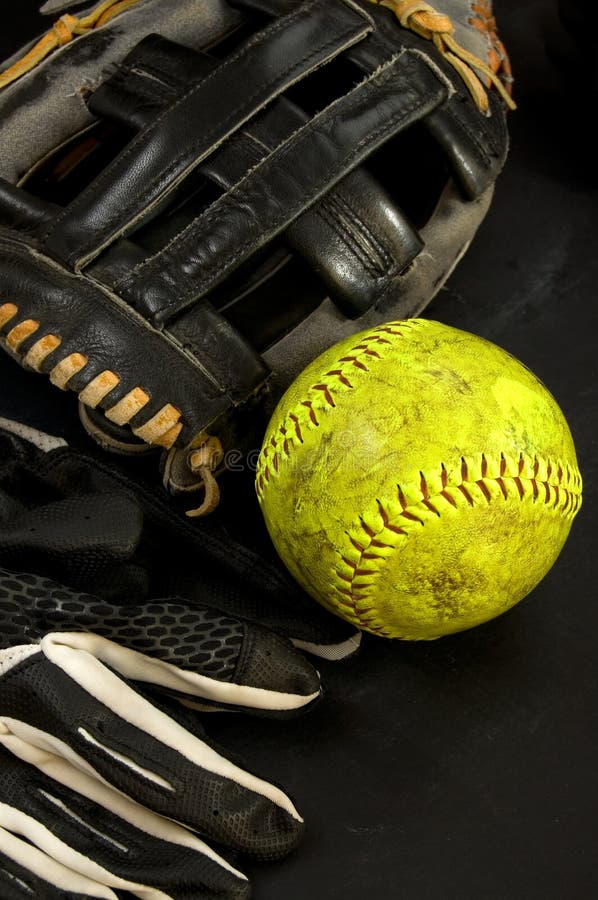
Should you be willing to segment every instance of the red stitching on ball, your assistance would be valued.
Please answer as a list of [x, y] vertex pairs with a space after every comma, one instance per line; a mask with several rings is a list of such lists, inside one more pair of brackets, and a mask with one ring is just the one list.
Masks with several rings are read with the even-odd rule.
[[408, 520], [417, 522], [423, 525], [423, 521], [417, 516], [407, 510], [404, 510], [399, 514], [403, 517]]
[[319, 390], [323, 392], [324, 398], [329, 405], [334, 408], [336, 405], [327, 385], [325, 384], [317, 384], [312, 386], [312, 390]]
[[495, 479], [497, 484], [498, 484], [505, 500], [508, 499], [508, 492], [505, 484], [501, 476], [500, 478]]
[[363, 546], [356, 540], [351, 536], [349, 534], [349, 539], [351, 543], [358, 552], [362, 553], [367, 549]]
[[301, 405], [302, 405], [308, 409], [310, 419], [315, 426], [319, 425], [316, 415], [315, 411], [312, 406], [312, 401], [307, 400], [301, 401]]
[[[480, 489], [482, 493], [489, 503], [492, 499], [490, 491], [488, 487], [483, 480], [478, 480], [476, 483]], [[455, 506], [457, 505], [453, 500], [453, 505]]]
[[445, 490], [444, 490], [440, 492], [440, 496], [441, 496], [449, 502], [453, 507], [457, 508], [458, 505], [455, 499]]
[[405, 510], [408, 504], [404, 494], [400, 485], [397, 485], [398, 495], [399, 502], [403, 510]]
[[[384, 333], [389, 334], [395, 336], [402, 336], [402, 332], [393, 330], [389, 327], [381, 326], [377, 328], [376, 327], [375, 331]], [[404, 324], [402, 327], [406, 327]]]
[[[506, 475], [508, 464], [507, 458], [501, 453], [499, 471], [504, 474], [489, 480], [487, 474], [489, 466], [485, 454], [480, 454], [480, 473], [486, 474], [474, 482], [464, 480], [452, 488], [459, 491], [472, 508], [476, 503], [469, 489], [474, 483], [488, 504], [494, 499], [487, 482], [491, 480], [499, 486], [503, 498], [507, 500], [510, 496], [505, 481], [512, 480], [522, 501], [526, 495], [525, 480], [531, 484], [531, 496], [534, 503], [539, 495], [540, 485], [544, 487], [546, 504], [555, 511], [564, 495], [565, 502], [561, 510], [564, 514], [569, 508], [571, 515], [579, 507], [580, 497], [562, 484], [551, 485], [548, 480], [538, 482], [537, 477], [525, 479], [522, 474], [526, 464], [524, 456], [520, 455], [517, 465], [518, 473], [515, 477]], [[360, 555], [356, 563], [343, 558], [353, 572], [353, 576], [349, 577], [337, 570], [336, 574], [349, 588], [335, 586], [335, 591], [343, 593], [343, 606], [351, 610], [353, 621], [375, 633], [390, 635], [390, 631], [381, 625], [375, 626], [368, 618], [370, 613], [376, 615], [376, 608], [359, 609], [357, 604], [369, 596], [368, 592], [358, 593], [356, 589], [372, 588], [372, 584], [357, 584], [356, 579], [362, 577], [374, 578], [379, 572], [378, 568], [364, 568], [365, 560], [372, 560], [380, 565], [386, 558], [384, 554], [371, 553], [371, 548], [396, 549], [396, 545], [383, 541], [377, 532], [361, 517], [359, 521], [367, 539], [362, 543], [349, 534], [350, 541]], [[438, 496], [442, 497], [455, 509], [460, 505], [447, 489], [448, 477], [446, 466], [441, 462], [440, 479], [442, 489], [433, 497], [430, 492], [430, 485], [424, 473], [420, 471], [420, 484], [421, 498], [409, 507], [401, 486], [397, 485], [398, 496], [401, 509], [396, 515], [423, 525], [425, 521], [413, 513], [413, 506], [421, 505], [435, 514], [441, 515], [433, 502]], [[376, 507], [385, 530], [409, 538], [410, 531], [395, 525], [388, 510], [381, 500], [377, 498]], [[469, 476], [469, 465], [463, 456], [461, 460], [461, 475]], [[576, 472], [567, 470], [568, 479], [577, 486], [579, 478]], [[555, 477], [562, 481], [565, 471], [559, 462]], [[534, 458], [533, 472], [537, 475], [540, 467], [539, 459]], [[547, 460], [547, 477], [556, 467]], [[554, 488], [554, 502], [551, 496], [550, 487]], [[353, 603], [348, 603], [345, 597], [350, 597]]]
[[371, 538], [375, 537], [377, 533], [360, 517], [360, 522], [363, 529], [367, 536]]
[[[378, 539], [372, 539], [371, 546], [384, 549], [392, 549], [394, 545], [383, 542]], [[401, 528], [396, 533], [403, 533]]]
[[467, 488], [462, 484], [457, 486], [458, 488], [468, 501], [469, 505], [473, 507], [474, 503], [473, 499], [467, 490]]
[[521, 479], [518, 477], [514, 477], [513, 480], [517, 488], [520, 498], [521, 499], [523, 499], [525, 494], [523, 485]]
[[295, 432], [297, 437], [302, 444], [303, 442], [303, 438], [300, 424], [297, 416], [291, 413], [289, 417], [290, 417], [294, 424], [295, 428]]
[[325, 373], [325, 377], [334, 376], [338, 377], [341, 382], [346, 386], [353, 389], [353, 385], [340, 369], [331, 370]]

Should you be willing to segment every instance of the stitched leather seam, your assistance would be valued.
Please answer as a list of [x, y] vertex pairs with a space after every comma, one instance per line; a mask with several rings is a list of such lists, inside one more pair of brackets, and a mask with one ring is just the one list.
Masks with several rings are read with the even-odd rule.
[[[365, 147], [386, 130], [394, 125], [396, 121], [412, 112], [422, 100], [418, 97], [414, 97], [412, 104], [402, 110], [357, 144], [353, 151], [346, 158], [348, 164]], [[317, 127], [312, 121], [289, 137], [285, 143], [275, 152], [278, 157], [277, 162], [283, 163], [286, 155], [294, 149], [294, 137], [302, 132], [302, 138], [308, 137]], [[191, 241], [195, 238], [192, 230], [198, 219], [192, 222], [180, 233], [181, 241], [180, 245], [176, 247], [177, 253], [184, 249], [186, 241]], [[254, 241], [247, 241], [235, 250], [220, 266], [213, 270], [216, 277], [238, 253], [251, 245]], [[139, 264], [137, 268], [147, 266], [151, 272], [151, 267], [158, 266], [161, 261], [156, 258], [170, 250], [170, 244], [153, 257]], [[242, 187], [243, 183], [247, 180], [254, 170], [252, 170], [232, 188], [230, 193]], [[210, 221], [214, 218], [209, 211], [205, 215], [203, 224], [209, 227]], [[324, 175], [324, 179], [330, 177], [334, 170], [330, 168]], [[375, 73], [366, 80], [366, 84], [373, 80]], [[395, 62], [396, 58], [388, 62], [388, 66]], [[293, 172], [289, 170], [288, 174], [291, 179]], [[175, 242], [179, 236], [175, 236], [171, 244]]]
[[318, 413], [335, 407], [335, 396], [355, 387], [351, 379], [361, 371], [368, 371], [370, 364], [381, 358], [385, 347], [392, 346], [396, 337], [408, 338], [409, 332], [426, 326], [425, 320], [412, 319], [405, 321], [395, 321], [378, 326], [362, 337], [346, 356], [333, 363], [333, 368], [324, 374], [320, 382], [311, 386], [306, 392], [305, 397], [296, 403], [267, 445], [261, 449], [256, 468], [256, 489], [260, 500], [270, 478], [291, 455], [292, 448], [303, 441], [303, 430], [319, 427]]
[[[356, 624], [383, 636], [391, 636], [377, 614], [371, 590], [388, 557], [435, 515], [439, 517], [476, 506], [504, 501], [543, 503], [548, 511], [558, 513], [566, 519], [573, 519], [581, 505], [581, 478], [577, 469], [565, 462], [537, 457], [525, 459], [522, 453], [518, 460], [501, 452], [498, 476], [488, 476], [488, 456], [482, 452], [476, 461], [480, 466], [473, 473], [470, 458], [461, 460], [461, 481], [449, 484], [445, 465], [441, 464], [439, 472], [430, 477], [420, 473], [421, 499], [409, 503], [406, 498], [407, 489], [397, 485], [397, 498], [376, 501], [372, 507], [347, 534], [348, 544], [340, 562], [331, 574], [331, 587], [334, 592], [334, 602], [339, 603]], [[428, 485], [433, 482], [443, 488], [433, 493]], [[507, 474], [515, 470], [518, 475]]]
[[[318, 46], [300, 60], [278, 75], [272, 83], [272, 88], [284, 82], [290, 69], [305, 65], [309, 60], [353, 34], [355, 24], [336, 35], [323, 45]], [[98, 242], [110, 236], [114, 224], [130, 216], [130, 207], [119, 209], [118, 214], [110, 217], [103, 229], [93, 237], [93, 241], [87, 241], [78, 248], [77, 255], [81, 256], [93, 249]], [[137, 139], [133, 139], [126, 149], [104, 172], [99, 183], [110, 182], [113, 172], [121, 167], [124, 161], [137, 150], [137, 144], [145, 144], [145, 131]], [[153, 122], [152, 131], [157, 130], [162, 120], [182, 103], [221, 73], [221, 67], [218, 67], [193, 89], [163, 111]], [[207, 140], [204, 132], [200, 140], [196, 141], [182, 154], [174, 159], [169, 166], [159, 172], [154, 182], [167, 180], [180, 163]], [[310, 9], [318, 4], [312, 3], [308, 8], [302, 7], [270, 26], [268, 30], [268, 38], [289, 26], [289, 20], [307, 17]], [[229, 68], [248, 55], [255, 45], [260, 43], [264, 32], [260, 32], [247, 41], [238, 53], [228, 59], [225, 63]], [[66, 214], [88, 202], [86, 195], [82, 194], [54, 220], [52, 227], [43, 235], [46, 240], [56, 229]], [[249, 99], [244, 98], [243, 102], [222, 122], [218, 123], [219, 129], [236, 119], [239, 110], [248, 106], [263, 93], [264, 83]], [[214, 128], [206, 133], [208, 138], [218, 129]]]
[[[137, 138], [133, 139], [124, 151], [104, 171], [101, 181], [110, 181], [113, 174], [129, 156], [133, 155], [139, 143], [144, 143], [146, 135], [140, 134]], [[191, 96], [199, 90], [201, 85], [214, 79], [216, 73], [216, 69], [193, 88], [189, 93], [182, 96], [153, 120], [152, 130], [157, 131], [164, 118]], [[76, 200], [55, 219], [52, 227], [44, 234], [44, 238], [49, 237], [59, 224], [69, 210], [77, 209], [85, 200], [81, 197]], [[258, 35], [254, 35], [243, 47], [240, 51], [231, 58], [231, 62], [238, 62], [257, 42]], [[271, 26], [270, 34], [275, 34], [281, 29], [282, 25], [278, 22]], [[117, 219], [113, 217], [106, 226], [106, 231]], [[292, 16], [296, 18], [297, 12]]]
[[127, 78], [121, 77], [119, 88], [126, 93], [130, 90], [130, 85], [134, 85], [135, 89], [135, 95], [155, 105], [157, 100], [163, 105], [171, 101], [176, 94], [176, 87], [162, 77], [153, 74], [145, 69], [131, 68], [127, 73]]
[[[446, 109], [449, 116], [461, 129], [465, 133], [476, 149], [481, 160], [489, 167], [493, 158], [488, 151], [488, 147], [496, 157], [498, 153], [497, 146], [490, 128], [484, 129], [484, 137], [487, 142], [487, 146], [485, 146], [479, 136], [473, 129], [470, 124], [468, 117], [464, 114], [460, 104], [455, 103], [447, 105]], [[481, 122], [485, 121], [485, 117], [480, 114], [479, 119]], [[489, 114], [492, 112], [489, 106]]]
[[330, 195], [333, 200], [340, 208], [345, 210], [347, 215], [355, 220], [358, 226], [359, 231], [364, 233], [367, 237], [367, 241], [366, 246], [370, 245], [374, 252], [379, 256], [384, 268], [393, 263], [394, 257], [392, 246], [389, 243], [385, 242], [382, 235], [377, 235], [364, 218], [352, 201], [354, 196], [351, 192], [347, 191], [347, 186], [342, 181], [336, 190]]
[[[201, 216], [193, 220], [180, 232], [176, 235], [157, 253], [138, 263], [131, 269], [130, 273], [121, 280], [120, 284], [125, 288], [134, 283], [140, 272], [143, 273], [151, 272], [153, 268], [159, 267], [161, 263], [162, 257], [167, 255], [173, 245], [180, 239], [181, 243], [180, 248], [177, 247], [177, 252], [185, 248], [186, 235], [190, 234], [191, 241], [193, 237], [191, 230], [196, 222], [201, 220]], [[323, 49], [326, 50], [328, 47], [333, 46], [338, 42], [338, 36], [323, 46], [318, 48], [308, 55], [300, 60], [298, 64], [302, 66]], [[179, 159], [175, 163], [170, 165], [167, 169], [160, 173], [159, 178], [170, 177], [171, 172], [177, 167]], [[340, 37], [343, 38], [352, 34], [352, 29], [347, 29]], [[191, 147], [189, 152], [194, 151], [200, 145], [198, 140]], [[243, 179], [232, 187], [228, 193], [233, 191], [246, 179]], [[258, 91], [254, 96], [250, 98], [249, 103], [252, 103], [256, 96], [262, 92]], [[224, 122], [227, 123], [235, 118], [235, 113]], [[170, 309], [173, 303], [163, 306], [165, 310]], [[218, 147], [211, 147], [210, 153], [214, 151]], [[208, 77], [213, 78], [218, 70]], [[245, 101], [239, 108], [248, 105]], [[209, 221], [209, 210], [205, 217]], [[205, 133], [202, 137], [202, 143], [205, 138]], [[231, 259], [235, 256], [231, 253]], [[177, 302], [176, 298], [172, 303]], [[209, 79], [205, 79], [203, 83]], [[183, 155], [180, 159], [184, 158]]]
[[368, 261], [371, 268], [371, 274], [378, 277], [392, 274], [389, 270], [396, 262], [389, 246], [385, 246], [381, 239], [377, 237], [367, 223], [345, 196], [338, 190], [330, 194], [326, 199], [332, 207], [337, 207], [339, 219], [345, 217], [347, 221], [347, 227], [338, 233], [354, 242], [355, 252], [364, 255], [364, 265]]
[[330, 198], [326, 198], [315, 208], [315, 212], [352, 254], [358, 259], [365, 270], [373, 279], [378, 279], [386, 274], [380, 258], [376, 259], [372, 248], [368, 254], [369, 248], [359, 241], [351, 226], [351, 222], [346, 219], [343, 208], [332, 202]]
[[[196, 241], [195, 228], [199, 220], [204, 229], [209, 229], [211, 222], [218, 221], [218, 214], [222, 215], [222, 209], [213, 209], [202, 217], [194, 220], [157, 254], [138, 265], [137, 270], [142, 269], [145, 277], [158, 267], [164, 265], [164, 258], [172, 253], [172, 247], [176, 244], [174, 250], [177, 256], [185, 249], [187, 243]], [[406, 106], [359, 142], [350, 154], [345, 157], [344, 165], [350, 165], [352, 161], [365, 148], [376, 141], [379, 136], [392, 129], [395, 124], [408, 116], [422, 104], [422, 97], [418, 95], [413, 98], [412, 103]], [[209, 274], [210, 281], [217, 278], [236, 257], [252, 246], [255, 240], [248, 240], [236, 246], [234, 251], [221, 258], [219, 265], [210, 269]], [[163, 311], [168, 311], [174, 306], [178, 306], [188, 302], [204, 290], [202, 280], [186, 292], [181, 292], [169, 302], [164, 304]], [[278, 152], [277, 164], [282, 160], [291, 147], [292, 140], [288, 139], [287, 146]], [[323, 174], [323, 178], [330, 178], [336, 170], [336, 166]], [[305, 137], [314, 129], [313, 119], [304, 133]], [[386, 64], [385, 68], [394, 64], [399, 57], [395, 57]], [[236, 184], [235, 189], [241, 187], [246, 177]], [[216, 201], [214, 207], [220, 202]]]

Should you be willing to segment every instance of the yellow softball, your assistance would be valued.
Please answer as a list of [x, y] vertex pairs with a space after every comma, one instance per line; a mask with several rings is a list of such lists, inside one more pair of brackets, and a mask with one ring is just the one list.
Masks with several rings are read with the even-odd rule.
[[572, 436], [562, 412], [544, 385], [522, 364], [504, 350], [478, 336], [432, 321], [414, 319], [387, 323], [348, 338], [325, 352], [305, 369], [280, 400], [267, 430], [257, 466], [256, 487], [266, 524], [277, 551], [297, 581], [322, 605], [363, 629], [382, 636], [416, 640], [429, 639], [470, 628], [503, 613], [527, 595], [551, 568], [564, 544], [581, 502], [581, 481]]

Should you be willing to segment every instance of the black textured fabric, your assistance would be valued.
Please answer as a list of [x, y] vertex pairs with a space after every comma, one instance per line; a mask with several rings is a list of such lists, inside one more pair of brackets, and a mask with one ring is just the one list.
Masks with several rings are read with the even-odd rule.
[[[291, 851], [302, 838], [303, 824], [263, 796], [243, 787], [238, 783], [192, 764], [186, 757], [114, 715], [113, 711], [99, 702], [39, 653], [10, 668], [0, 680], [0, 708], [3, 715], [17, 719], [59, 738], [90, 763], [100, 776], [145, 807], [186, 824], [217, 842], [264, 859], [275, 859]], [[173, 789], [151, 781], [105, 751], [98, 752], [82, 734], [83, 730], [104, 747], [133, 760], [138, 766], [155, 773], [171, 785]]]
[[40, 640], [46, 633], [61, 631], [85, 631], [105, 637], [119, 644], [183, 669], [216, 680], [302, 696], [318, 695], [320, 688], [318, 675], [302, 655], [295, 651], [289, 641], [259, 626], [230, 617], [217, 610], [187, 603], [181, 599], [162, 600], [154, 599], [142, 605], [114, 605], [91, 595], [73, 591], [46, 578], [29, 573], [17, 573], [0, 568], [0, 649]]
[[[184, 597], [191, 606], [208, 606], [268, 628], [289, 638], [324, 646], [342, 644], [355, 634], [353, 627], [322, 610], [285, 572], [269, 541], [253, 492], [251, 473], [241, 473], [221, 511], [208, 521], [190, 520], [159, 489], [139, 475], [137, 463], [129, 467], [134, 475], [113, 460], [91, 456], [63, 447], [45, 453], [0, 428], [0, 564], [35, 571], [121, 606], [134, 605], [154, 597]], [[48, 527], [39, 532], [40, 522], [56, 522], [56, 509], [62, 510], [62, 530]]]
[[244, 638], [245, 626], [238, 620], [227, 618], [216, 610], [191, 608], [182, 602], [154, 600], [142, 606], [118, 606], [103, 602], [92, 596], [65, 589], [47, 579], [23, 572], [17, 576], [0, 569], [0, 618], [2, 625], [0, 648], [12, 646], [25, 639], [37, 640], [50, 631], [84, 629], [176, 665], [192, 666], [194, 670], [221, 680], [230, 680], [234, 677], [238, 658]]
[[0, 852], [0, 895], [3, 900], [23, 900], [28, 897], [32, 900], [69, 900], [89, 900], [89, 895], [60, 890], [15, 862], [4, 854]]
[[[179, 844], [164, 841], [138, 829], [87, 798], [77, 794], [30, 766], [25, 765], [9, 754], [0, 750], [0, 794], [3, 802], [48, 827], [50, 823], [53, 836], [117, 876], [133, 882], [141, 882], [163, 890], [178, 900], [195, 900], [199, 898], [216, 898], [224, 900], [245, 900], [249, 895], [249, 885], [232, 876], [210, 858]], [[6, 857], [0, 863], [0, 886], [2, 877], [1, 865], [33, 889], [32, 900], [70, 899], [82, 895], [60, 892], [11, 863]], [[14, 897], [22, 900], [24, 894], [16, 886]]]

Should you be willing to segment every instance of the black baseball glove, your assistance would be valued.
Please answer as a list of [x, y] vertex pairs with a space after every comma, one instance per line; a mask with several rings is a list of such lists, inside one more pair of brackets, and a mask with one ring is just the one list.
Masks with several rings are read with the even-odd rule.
[[[415, 0], [168, 0], [107, 0], [81, 17], [65, 13], [47, 36], [8, 61], [0, 81], [0, 336], [3, 347], [25, 367], [47, 374], [55, 385], [78, 393], [84, 424], [102, 445], [132, 453], [148, 445], [163, 449], [164, 482], [173, 490], [205, 489], [199, 512], [212, 511], [219, 497], [213, 475], [225, 463], [223, 450], [254, 442], [264, 423], [260, 399], [269, 391], [274, 399], [311, 358], [343, 335], [373, 323], [417, 313], [437, 291], [467, 247], [486, 210], [507, 150], [508, 62], [487, 4], [447, 0], [441, 12]], [[48, 12], [76, 4], [49, 1]]]

